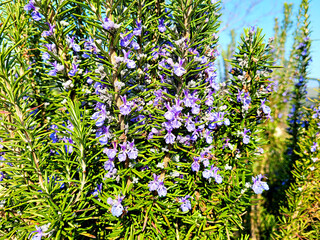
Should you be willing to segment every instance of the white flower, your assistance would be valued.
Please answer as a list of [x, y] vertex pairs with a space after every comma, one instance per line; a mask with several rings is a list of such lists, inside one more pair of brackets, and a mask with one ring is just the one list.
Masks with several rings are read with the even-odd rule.
[[164, 167], [164, 162], [161, 162], [157, 164], [156, 167], [159, 168], [163, 169]]
[[233, 150], [234, 149], [234, 145], [230, 143], [228, 143], [228, 146], [230, 150]]
[[232, 170], [232, 166], [229, 166], [227, 163], [225, 166], [225, 170]]
[[309, 168], [311, 170], [309, 171], [314, 171], [315, 169], [315, 167], [313, 166]]
[[242, 189], [241, 192], [241, 194], [244, 194], [245, 193], [247, 189]]
[[250, 188], [251, 187], [251, 183], [250, 182], [246, 182], [245, 185], [246, 188]]
[[133, 178], [132, 183], [134, 184], [138, 183], [139, 179], [140, 178], [134, 177]]
[[302, 187], [299, 187], [298, 190], [301, 191], [303, 190]]
[[67, 22], [62, 20], [61, 22], [60, 20], [60, 24], [63, 26], [68, 26], [70, 24]]
[[57, 64], [56, 69], [59, 73], [60, 72], [64, 70], [64, 66], [61, 64]]
[[172, 178], [173, 177], [179, 177], [180, 176], [179, 172], [175, 171], [174, 171], [170, 174]]
[[120, 91], [121, 89], [121, 88], [125, 86], [125, 83], [118, 81], [115, 82], [115, 87], [117, 87]]
[[0, 200], [0, 208], [3, 208], [6, 202], [6, 200], [2, 200], [1, 202]]
[[67, 103], [67, 99], [63, 99], [65, 100], [61, 101], [61, 104], [64, 105]]
[[219, 108], [220, 111], [223, 111], [227, 109], [227, 106], [225, 105], [221, 106]]
[[315, 158], [311, 158], [312, 161], [314, 162], [318, 161], [318, 158], [316, 156]]
[[180, 160], [180, 156], [178, 155], [174, 155], [173, 158], [174, 161], [179, 162]]
[[65, 89], [73, 88], [74, 86], [74, 85], [71, 80], [67, 80], [69, 81], [65, 82], [62, 84]]

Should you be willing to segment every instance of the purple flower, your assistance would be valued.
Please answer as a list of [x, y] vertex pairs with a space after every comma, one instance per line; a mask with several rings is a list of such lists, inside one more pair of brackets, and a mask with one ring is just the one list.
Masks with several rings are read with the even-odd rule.
[[158, 28], [161, 33], [165, 32], [166, 31], [166, 27], [164, 23], [164, 19], [159, 19], [159, 23]]
[[69, 145], [64, 145], [66, 153], [71, 154], [73, 151], [73, 145], [72, 147], [73, 142], [72, 138], [64, 137], [63, 136], [62, 140]]
[[24, 6], [24, 10], [26, 11], [35, 10], [35, 5], [33, 4], [35, 4], [34, 0], [30, 0], [29, 3]]
[[208, 179], [213, 178], [215, 179], [216, 183], [220, 184], [222, 182], [222, 178], [221, 175], [217, 174], [217, 173], [219, 169], [219, 168], [213, 166], [215, 165], [212, 165], [210, 169], [206, 169], [202, 174], [204, 178]]
[[159, 196], [161, 197], [165, 197], [167, 193], [167, 189], [164, 185], [164, 182], [159, 180], [160, 175], [158, 176], [155, 174], [153, 174], [153, 176], [154, 180], [149, 182], [148, 187], [149, 187], [149, 191], [157, 191]]
[[264, 113], [265, 114], [269, 116], [270, 116], [271, 110], [271, 108], [269, 106], [265, 105], [266, 99], [262, 100], [261, 101], [261, 106], [262, 110]]
[[94, 124], [98, 127], [101, 127], [103, 125], [107, 115], [106, 114], [106, 106], [104, 105], [103, 104], [100, 108], [101, 111], [96, 112], [92, 115], [91, 119], [97, 120], [98, 121]]
[[62, 71], [64, 68], [64, 66], [60, 64], [59, 65], [56, 61], [50, 64], [53, 65], [54, 69], [50, 70], [48, 74], [48, 75], [52, 76], [56, 76], [58, 72]]
[[162, 180], [160, 183], [159, 181], [159, 186], [157, 190], [159, 197], [165, 197], [167, 193], [167, 189], [164, 185], [164, 183]]
[[211, 107], [214, 101], [214, 99], [212, 95], [213, 93], [213, 91], [210, 91], [206, 99], [205, 104], [210, 107], [210, 105]]
[[53, 33], [55, 25], [51, 25], [51, 24], [47, 22], [47, 23], [49, 27], [49, 31], [42, 31], [44, 32], [40, 35], [45, 38], [46, 37], [53, 35]]
[[97, 184], [97, 186], [94, 191], [94, 192], [91, 193], [93, 197], [98, 197], [99, 193], [102, 192], [102, 182], [101, 184]]
[[245, 127], [244, 130], [242, 134], [243, 138], [243, 142], [244, 144], [248, 144], [250, 140], [250, 136], [249, 136], [246, 134], [251, 132], [251, 131], [246, 129]]
[[209, 129], [206, 129], [205, 134], [206, 143], [209, 144], [211, 144], [213, 141], [213, 137], [210, 135], [212, 131], [208, 130]]
[[80, 65], [76, 64], [72, 64], [72, 68], [69, 72], [68, 74], [71, 76], [75, 76], [75, 75], [78, 71], [78, 66]]
[[186, 195], [186, 196], [180, 199], [179, 202], [182, 203], [180, 207], [182, 211], [182, 212], [186, 212], [190, 210], [191, 210], [192, 206], [191, 208], [191, 204], [190, 200], [187, 199], [191, 197], [192, 196]]
[[141, 21], [139, 22], [136, 20], [137, 29], [136, 27], [133, 31], [133, 35], [138, 36], [140, 36], [142, 31], [142, 26]]
[[111, 205], [112, 206], [111, 211], [112, 215], [116, 217], [120, 217], [123, 214], [124, 208], [122, 205], [122, 200], [123, 202], [124, 197], [120, 197], [120, 194], [117, 199], [113, 200], [110, 196], [107, 200], [107, 203]]
[[134, 34], [130, 33], [129, 34], [123, 37], [124, 34], [121, 34], [120, 45], [121, 47], [125, 48], [129, 47], [132, 41], [133, 35]]
[[128, 156], [129, 159], [136, 159], [138, 155], [138, 150], [135, 146], [134, 144], [134, 140], [131, 142], [124, 142], [123, 144], [119, 144], [121, 148], [121, 150], [118, 156], [119, 161], [122, 162], [126, 160], [127, 156]]
[[113, 159], [110, 159], [104, 163], [104, 169], [107, 171], [112, 171], [115, 167], [115, 163], [114, 165]]
[[155, 174], [153, 174], [154, 180], [149, 182], [148, 185], [150, 193], [152, 191], [156, 191], [159, 187], [159, 183], [158, 179], [159, 177]]
[[318, 144], [315, 142], [313, 142], [313, 145], [311, 147], [311, 152], [315, 152], [317, 149]]
[[260, 180], [265, 176], [263, 176], [260, 174], [256, 177], [252, 177], [253, 183], [252, 187], [253, 191], [257, 194], [261, 194], [263, 191], [264, 190], [269, 190], [269, 187], [267, 183]]
[[132, 60], [128, 58], [131, 51], [126, 52], [125, 50], [122, 50], [124, 55], [124, 61], [127, 65], [128, 68], [131, 69], [135, 68], [136, 66], [135, 62]]
[[39, 12], [35, 10], [31, 13], [31, 17], [36, 21], [40, 21], [42, 18]]
[[123, 103], [124, 104], [120, 106], [120, 113], [123, 115], [129, 115], [132, 109], [131, 108], [131, 102], [126, 103], [128, 102], [127, 101], [126, 96], [120, 96], [121, 100], [122, 98]]
[[185, 60], [180, 59], [180, 56], [179, 58], [179, 64], [175, 64], [174, 67], [174, 73], [179, 77], [180, 77], [184, 74], [185, 74], [186, 71], [182, 66]]
[[174, 112], [169, 103], [165, 103], [165, 105], [168, 111], [164, 114], [164, 116], [167, 120], [171, 121], [173, 120], [175, 115]]
[[118, 151], [117, 148], [117, 144], [116, 142], [112, 142], [113, 147], [112, 149], [106, 148], [103, 150], [103, 154], [104, 152], [108, 157], [110, 159], [114, 159]]
[[67, 40], [68, 42], [70, 47], [72, 48], [74, 52], [79, 52], [81, 49], [79, 45], [75, 43], [75, 37], [74, 35], [71, 39], [68, 35]]
[[131, 43], [131, 47], [136, 50], [139, 50], [140, 48], [140, 46], [137, 42], [133, 41]]
[[42, 55], [42, 59], [45, 61], [50, 59], [50, 54], [46, 52], [43, 52]]
[[[100, 138], [99, 139], [100, 144], [105, 145], [103, 144], [107, 144], [109, 139], [111, 139], [111, 135], [109, 131], [110, 126], [103, 126], [97, 130], [96, 134], [96, 138]], [[104, 123], [104, 119], [103, 122], [101, 123]]]
[[119, 144], [121, 148], [121, 150], [118, 155], [118, 158], [120, 162], [124, 162], [126, 160], [127, 156], [127, 151], [128, 153], [127, 147], [127, 143], [125, 142], [121, 144]]
[[168, 132], [165, 136], [164, 139], [165, 137], [165, 142], [168, 144], [173, 144], [175, 141], [176, 137], [172, 132], [172, 130], [168, 130]]
[[195, 124], [192, 118], [192, 117], [189, 116], [189, 112], [185, 121], [185, 126], [189, 132], [192, 132], [196, 130]]
[[48, 51], [52, 52], [56, 52], [56, 45], [54, 44], [44, 44], [44, 45], [48, 50]]
[[110, 20], [108, 19], [110, 18], [105, 18], [103, 22], [102, 26], [105, 30], [109, 30], [114, 29], [114, 22]]
[[246, 92], [243, 90], [239, 91], [238, 89], [238, 92], [237, 101], [242, 103], [243, 104], [243, 108], [246, 112], [249, 108], [249, 106], [251, 102], [251, 97], [250, 97], [248, 92]]
[[44, 234], [42, 231], [41, 227], [39, 227], [36, 225], [35, 224], [36, 231], [31, 232], [29, 236], [29, 238], [31, 234], [35, 232], [36, 233], [32, 238], [31, 240], [41, 240]]
[[194, 161], [191, 165], [192, 172], [193, 171], [198, 172], [200, 170], [199, 157], [194, 157], [194, 159], [193, 157]]
[[138, 156], [138, 150], [134, 144], [134, 140], [131, 141], [133, 142], [128, 142], [127, 148], [128, 150], [128, 158], [131, 159], [136, 159]]

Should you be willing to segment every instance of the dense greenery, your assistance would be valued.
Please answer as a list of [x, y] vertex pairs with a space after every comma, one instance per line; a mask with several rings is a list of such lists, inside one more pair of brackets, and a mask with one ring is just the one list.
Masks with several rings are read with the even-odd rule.
[[[288, 61], [285, 54], [286, 33], [290, 26], [291, 5], [285, 5], [285, 18], [282, 27], [276, 26], [276, 37], [265, 41], [262, 29], [251, 27], [244, 30], [237, 47], [231, 46], [225, 54], [230, 58], [225, 68], [228, 74], [220, 80], [217, 74], [219, 19], [221, 14], [219, 1], [207, 0], [168, 1], [160, 0], [78, 1], [74, 0], [16, 0], [2, 2], [0, 6], [0, 128], [0, 239], [250, 239], [294, 239], [300, 237], [315, 239], [319, 236], [319, 182], [318, 157], [320, 109], [316, 100], [312, 106], [305, 104], [305, 90], [310, 52], [308, 0], [301, 3], [295, 42]], [[288, 135], [276, 136], [288, 125]], [[290, 101], [283, 101], [286, 94], [293, 94]], [[292, 111], [285, 112], [290, 104]]]

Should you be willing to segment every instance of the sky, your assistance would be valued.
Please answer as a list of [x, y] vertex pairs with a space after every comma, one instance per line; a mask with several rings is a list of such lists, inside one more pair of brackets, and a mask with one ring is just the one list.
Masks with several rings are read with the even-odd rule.
[[[235, 29], [237, 33], [237, 43], [239, 40], [243, 28], [252, 26], [256, 26], [262, 28], [263, 32], [266, 36], [266, 40], [274, 35], [273, 27], [275, 22], [274, 20], [277, 16], [280, 23], [283, 18], [283, 6], [285, 2], [289, 3], [293, 3], [293, 13], [292, 20], [296, 21], [296, 18], [301, 0], [227, 0], [223, 0], [222, 11], [221, 9], [222, 17], [222, 21], [220, 37], [219, 41], [221, 46], [225, 49], [230, 41], [230, 30]], [[320, 79], [320, 0], [311, 0], [309, 9], [312, 46], [311, 47], [311, 51], [312, 61], [309, 67], [309, 78], [316, 78]], [[295, 25], [294, 23], [291, 32], [287, 35], [289, 36], [287, 49], [290, 50], [293, 41], [293, 32]], [[314, 81], [309, 81], [309, 87], [318, 87], [318, 82]]]

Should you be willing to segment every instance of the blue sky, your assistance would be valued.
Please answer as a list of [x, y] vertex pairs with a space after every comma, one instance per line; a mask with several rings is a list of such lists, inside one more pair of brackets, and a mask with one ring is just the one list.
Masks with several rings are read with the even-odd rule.
[[[253, 26], [257, 26], [264, 29], [263, 31], [267, 39], [273, 36], [274, 19], [277, 17], [281, 23], [283, 16], [283, 6], [285, 2], [289, 3], [293, 3], [293, 19], [295, 22], [301, 0], [223, 0], [222, 17], [222, 21], [220, 39], [221, 46], [225, 49], [230, 40], [230, 30], [234, 28], [238, 34], [237, 39], [238, 40], [243, 28]], [[320, 4], [320, 0], [311, 0], [309, 9], [311, 34], [311, 39], [313, 40], [311, 49], [312, 61], [309, 68], [310, 73], [308, 77], [320, 78]], [[289, 37], [287, 49], [290, 50], [292, 44], [293, 32], [295, 26], [294, 24], [292, 30], [289, 34]], [[318, 86], [318, 82], [311, 81], [309, 85], [312, 86]]]

